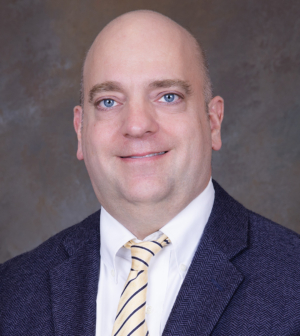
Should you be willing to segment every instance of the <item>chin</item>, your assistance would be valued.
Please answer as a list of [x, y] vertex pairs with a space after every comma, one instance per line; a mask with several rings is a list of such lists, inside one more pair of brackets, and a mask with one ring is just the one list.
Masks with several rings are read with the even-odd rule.
[[153, 183], [140, 183], [135, 185], [131, 185], [124, 189], [123, 194], [125, 198], [126, 199], [130, 202], [137, 203], [155, 203], [159, 202], [167, 197], [167, 196], [170, 192], [169, 188], [161, 183], [155, 183], [151, 182]]

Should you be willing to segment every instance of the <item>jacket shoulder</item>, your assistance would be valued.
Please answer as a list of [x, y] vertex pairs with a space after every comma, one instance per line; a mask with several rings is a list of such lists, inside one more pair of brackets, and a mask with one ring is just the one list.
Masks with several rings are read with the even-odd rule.
[[[216, 200], [215, 218], [211, 225], [210, 234], [231, 263], [243, 278], [212, 334], [216, 335], [298, 335], [300, 324], [299, 314], [300, 284], [300, 235], [266, 218], [247, 209], [231, 197], [219, 186], [215, 182]], [[236, 244], [240, 247], [235, 249]]]
[[72, 255], [83, 243], [87, 241], [95, 234], [99, 231], [99, 226], [100, 210], [89, 216], [79, 223], [72, 226], [56, 234], [34, 249], [11, 259], [0, 265], [0, 282], [8, 278], [18, 276], [23, 273], [28, 275], [34, 273], [45, 271], [55, 266], [64, 260], [68, 255]]
[[222, 245], [227, 245], [238, 240], [245, 239], [248, 248], [256, 248], [261, 249], [268, 248], [270, 251], [279, 250], [285, 251], [292, 250], [300, 252], [300, 236], [299, 234], [256, 213], [246, 208], [231, 196], [215, 181], [213, 181], [215, 190], [215, 205], [212, 212], [216, 218], [216, 222], [221, 222], [227, 224], [220, 226], [213, 225], [214, 232], [212, 233], [220, 242], [222, 235]]
[[281, 255], [288, 259], [293, 258], [298, 261], [297, 263], [300, 267], [300, 261], [299, 257], [300, 253], [300, 235], [293, 231], [262, 216], [252, 211], [248, 210], [249, 216], [249, 242], [250, 246], [254, 247], [255, 246], [265, 250], [273, 253], [276, 257], [274, 258], [280, 258]]

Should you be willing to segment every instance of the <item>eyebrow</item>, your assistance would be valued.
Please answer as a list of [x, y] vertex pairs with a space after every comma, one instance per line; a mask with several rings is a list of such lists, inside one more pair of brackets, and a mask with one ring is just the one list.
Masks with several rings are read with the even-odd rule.
[[152, 88], [168, 88], [176, 86], [182, 88], [188, 96], [188, 94], [191, 94], [192, 90], [191, 91], [191, 86], [188, 81], [180, 80], [166, 79], [164, 80], [160, 80], [152, 82], [149, 86]]
[[[117, 82], [112, 81], [109, 81], [94, 85], [89, 92], [89, 103], [93, 104], [94, 97], [99, 93], [103, 92], [112, 91], [122, 92], [123, 91], [119, 83]], [[176, 86], [180, 87], [184, 90], [187, 95], [191, 93], [191, 86], [188, 81], [180, 80], [166, 79], [164, 80], [158, 80], [151, 83], [150, 83], [149, 87], [152, 88], [168, 88]]]
[[110, 81], [106, 81], [108, 82], [102, 82], [104, 83], [94, 85], [89, 92], [89, 103], [91, 103], [92, 105], [95, 95], [102, 92], [112, 91], [116, 91], [121, 92], [122, 90], [121, 86], [116, 82]]

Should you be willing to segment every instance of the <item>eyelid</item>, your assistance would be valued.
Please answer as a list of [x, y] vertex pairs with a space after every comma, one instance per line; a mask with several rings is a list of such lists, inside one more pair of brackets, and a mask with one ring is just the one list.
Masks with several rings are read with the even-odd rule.
[[123, 94], [122, 94], [118, 92], [108, 91], [103, 91], [105, 92], [101, 92], [94, 96], [93, 104], [96, 104], [101, 101], [107, 99], [111, 99], [119, 102], [120, 101], [124, 99]]
[[[104, 110], [108, 110], [116, 107], [117, 106], [121, 105], [121, 104], [116, 97], [101, 97], [101, 98], [95, 101], [94, 106], [99, 109]], [[103, 100], [112, 100], [117, 104], [114, 106], [110, 107], [100, 106], [101, 102], [105, 101]]]
[[[179, 100], [183, 100], [184, 98], [184, 96], [183, 95], [176, 92], [168, 91], [166, 92], [160, 93], [159, 96], [158, 101], [159, 101], [166, 95], [170, 94], [178, 97], [177, 98], [174, 102], [167, 103], [169, 104], [175, 103]], [[168, 102], [164, 102], [166, 103]]]

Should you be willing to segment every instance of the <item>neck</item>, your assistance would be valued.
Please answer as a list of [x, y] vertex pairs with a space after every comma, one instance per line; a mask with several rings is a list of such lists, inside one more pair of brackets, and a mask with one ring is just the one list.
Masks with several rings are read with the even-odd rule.
[[159, 230], [171, 220], [187, 206], [194, 199], [203, 192], [209, 181], [200, 190], [189, 193], [189, 197], [180, 197], [170, 200], [166, 199], [157, 203], [132, 203], [122, 200], [114, 201], [113, 203], [105, 202], [100, 202], [109, 214], [125, 227], [140, 240], [142, 240], [149, 235]]
[[115, 219], [125, 227], [140, 240], [142, 240], [149, 235], [159, 230], [180, 212], [184, 207], [176, 208], [172, 207], [172, 208], [157, 206], [138, 205], [140, 206], [129, 207], [127, 208], [123, 207], [121, 211], [113, 211], [116, 209], [109, 209], [105, 208]]

